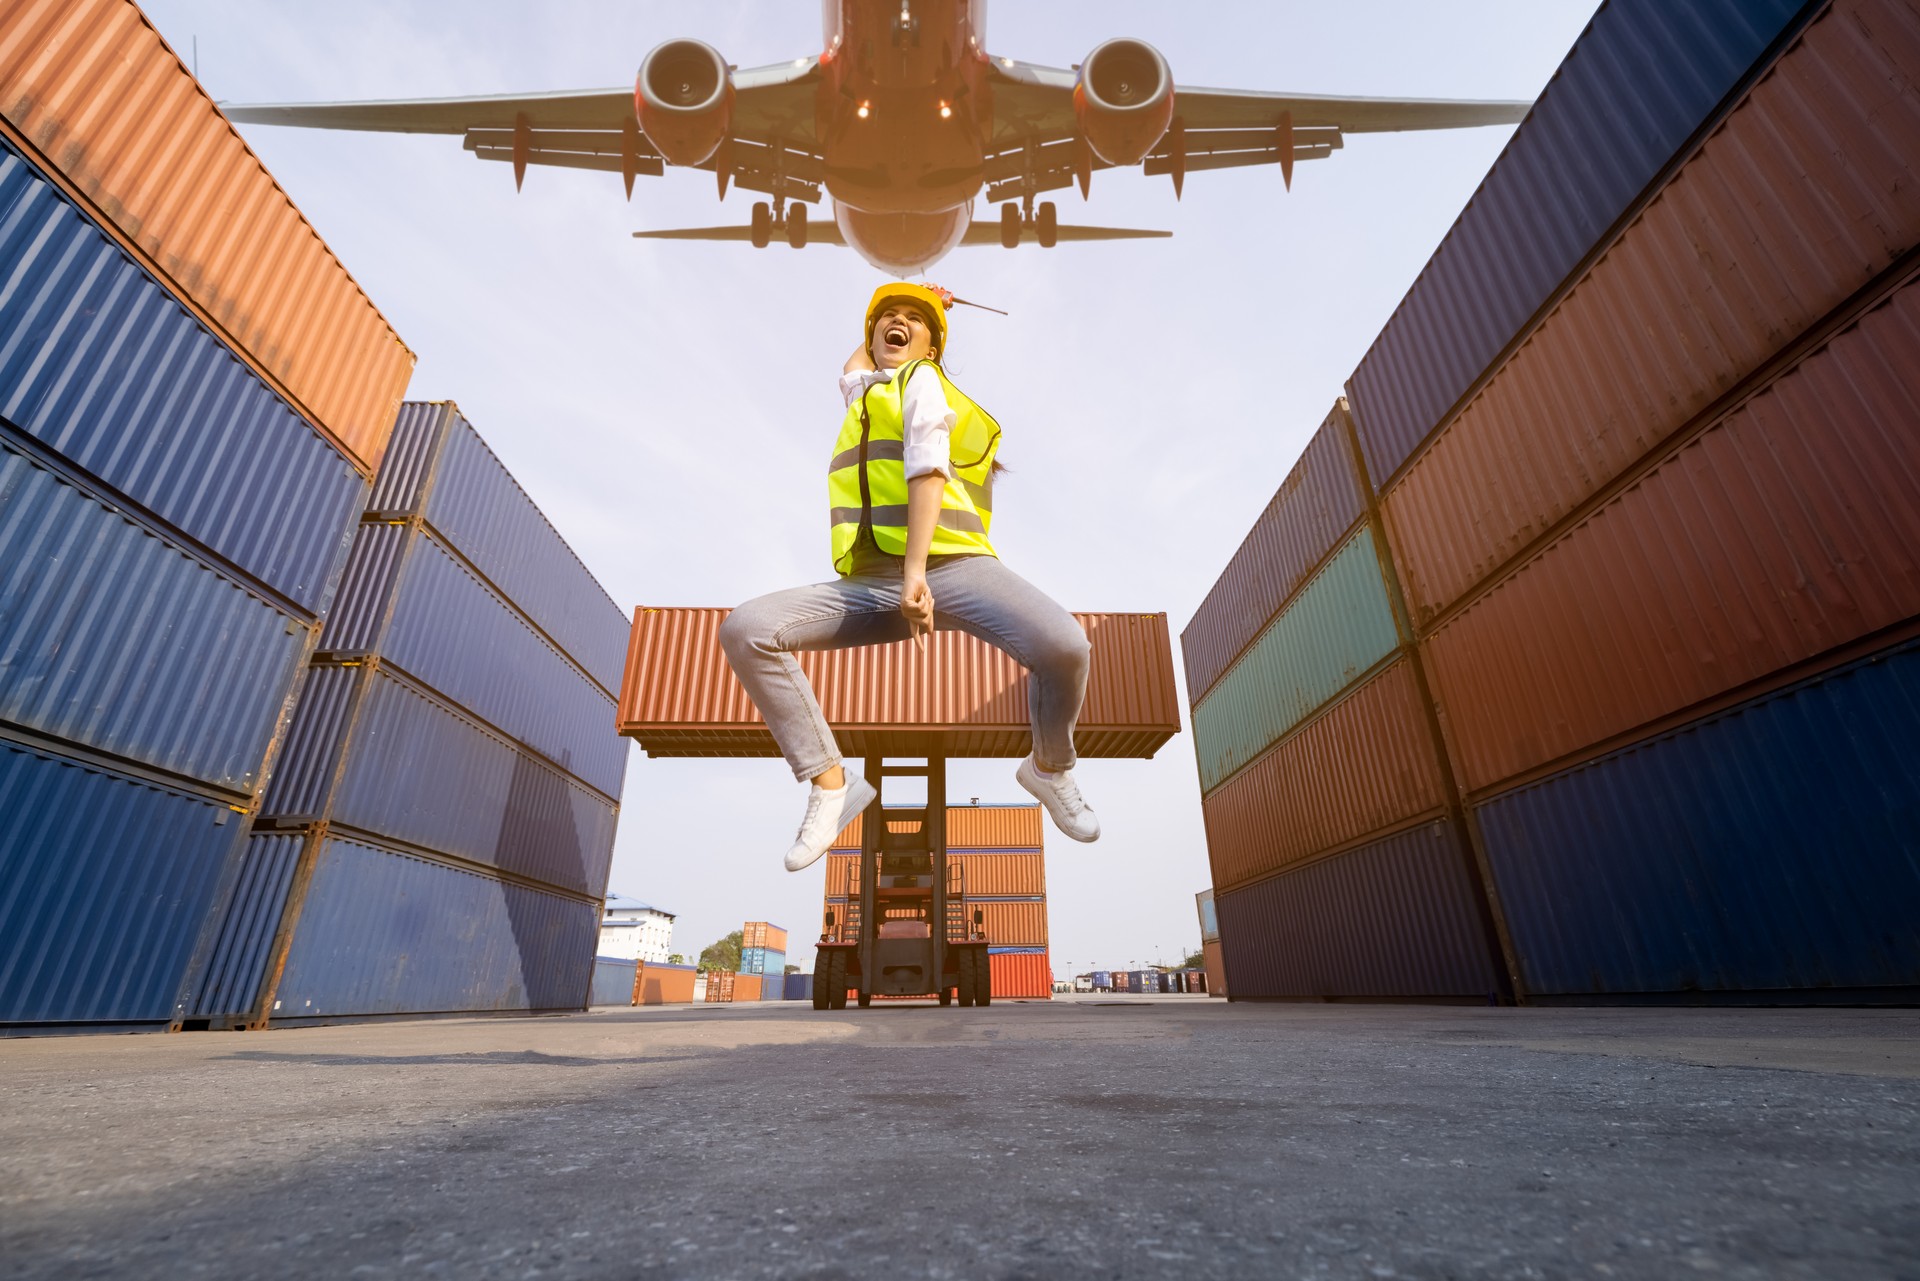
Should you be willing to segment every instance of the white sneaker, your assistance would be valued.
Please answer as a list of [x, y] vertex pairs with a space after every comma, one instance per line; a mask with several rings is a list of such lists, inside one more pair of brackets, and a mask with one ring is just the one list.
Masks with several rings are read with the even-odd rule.
[[841, 789], [828, 790], [815, 783], [811, 788], [806, 812], [792, 845], [785, 857], [785, 868], [791, 872], [800, 871], [814, 863], [827, 851], [834, 839], [846, 825], [863, 812], [876, 796], [875, 788], [851, 767], [845, 767], [846, 779]]
[[1072, 839], [1085, 843], [1095, 842], [1100, 837], [1100, 825], [1094, 812], [1085, 802], [1069, 769], [1047, 776], [1039, 771], [1033, 757], [1029, 755], [1020, 764], [1016, 773], [1016, 782], [1043, 804], [1058, 829]]

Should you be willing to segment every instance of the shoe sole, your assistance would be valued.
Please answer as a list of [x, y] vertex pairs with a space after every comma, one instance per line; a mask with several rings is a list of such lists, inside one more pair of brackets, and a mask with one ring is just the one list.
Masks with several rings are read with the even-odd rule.
[[1016, 772], [1016, 782], [1039, 802], [1047, 812], [1057, 831], [1078, 843], [1096, 843], [1100, 834], [1097, 830], [1092, 836], [1080, 836], [1064, 827], [1048, 801], [1048, 796], [1029, 779], [1027, 771], [1027, 762], [1023, 761], [1022, 765]]
[[[850, 792], [847, 799], [850, 803], [857, 797], [859, 801], [858, 808], [850, 810], [852, 814], [863, 813], [877, 794], [872, 785], [862, 778], [857, 777], [857, 785]], [[794, 865], [783, 860], [783, 864], [790, 873], [802, 871], [816, 863], [827, 851], [830, 846], [825, 847], [801, 864]], [[835, 835], [851, 821], [849, 810], [843, 802], [841, 822], [835, 831]]]

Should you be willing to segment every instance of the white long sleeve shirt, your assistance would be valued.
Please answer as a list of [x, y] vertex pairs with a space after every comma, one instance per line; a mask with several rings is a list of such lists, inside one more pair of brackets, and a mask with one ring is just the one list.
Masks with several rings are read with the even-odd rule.
[[[948, 402], [939, 376], [931, 367], [917, 365], [903, 392], [903, 460], [906, 479], [937, 473], [951, 481], [950, 434], [958, 415]], [[844, 373], [839, 380], [845, 403], [850, 406], [871, 386], [892, 381], [895, 371], [890, 369]]]

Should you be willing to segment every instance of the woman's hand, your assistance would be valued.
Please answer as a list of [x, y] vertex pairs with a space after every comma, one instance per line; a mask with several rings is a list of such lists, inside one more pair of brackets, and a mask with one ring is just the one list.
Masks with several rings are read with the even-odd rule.
[[868, 349], [864, 346], [858, 346], [846, 362], [843, 368], [843, 373], [870, 372], [875, 370], [876, 366]]
[[924, 652], [925, 638], [932, 630], [934, 619], [934, 599], [923, 572], [909, 571], [904, 576], [899, 609], [908, 622], [912, 637]]

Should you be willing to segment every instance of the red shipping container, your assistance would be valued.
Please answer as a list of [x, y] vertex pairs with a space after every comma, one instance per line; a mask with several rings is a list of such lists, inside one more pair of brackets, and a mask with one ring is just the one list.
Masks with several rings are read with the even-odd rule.
[[1920, 14], [1901, 0], [1840, 0], [1806, 32], [1518, 352], [1384, 497], [1384, 512], [1413, 618], [1422, 627], [1553, 527], [1920, 241], [1920, 94], [1912, 73], [1920, 64]]
[[414, 363], [413, 355], [134, 3], [123, 0], [11, 0], [0, 7], [0, 128], [39, 160], [101, 224], [340, 448], [360, 471], [371, 474], [380, 462]]
[[1445, 802], [1436, 749], [1408, 660], [1403, 659], [1338, 701], [1202, 800], [1214, 885], [1224, 889], [1263, 876], [1324, 850], [1352, 842], [1440, 807]]
[[1425, 642], [1437, 699], [1448, 722], [1464, 788], [1479, 792], [1553, 761], [1570, 765], [1577, 755], [1830, 650], [1920, 615], [1920, 311], [1920, 285], [1908, 286], [1638, 481], [1456, 616]]
[[993, 953], [989, 955], [990, 975], [990, 989], [994, 998], [1051, 999], [1052, 977], [1049, 954], [1042, 953]]
[[[940, 631], [929, 638], [924, 656], [910, 641], [798, 657], [844, 752], [854, 755], [1024, 756], [1030, 749], [1026, 670], [996, 649], [962, 632]], [[728, 609], [636, 609], [618, 716], [619, 732], [640, 741], [650, 756], [775, 756], [774, 742], [726, 662], [716, 637]], [[1079, 754], [1091, 757], [1149, 757], [1180, 729], [1171, 651], [1164, 614], [1076, 614], [1092, 645], [1088, 688], [1075, 740]]]
[[1212, 997], [1225, 997], [1229, 996], [1223, 957], [1223, 949], [1220, 939], [1206, 941], [1203, 945], [1203, 961], [1205, 969], [1207, 996]]
[[1341, 543], [1363, 514], [1363, 482], [1357, 473], [1348, 439], [1345, 400], [1337, 401], [1180, 636], [1190, 705], [1197, 703], [1331, 550]]

